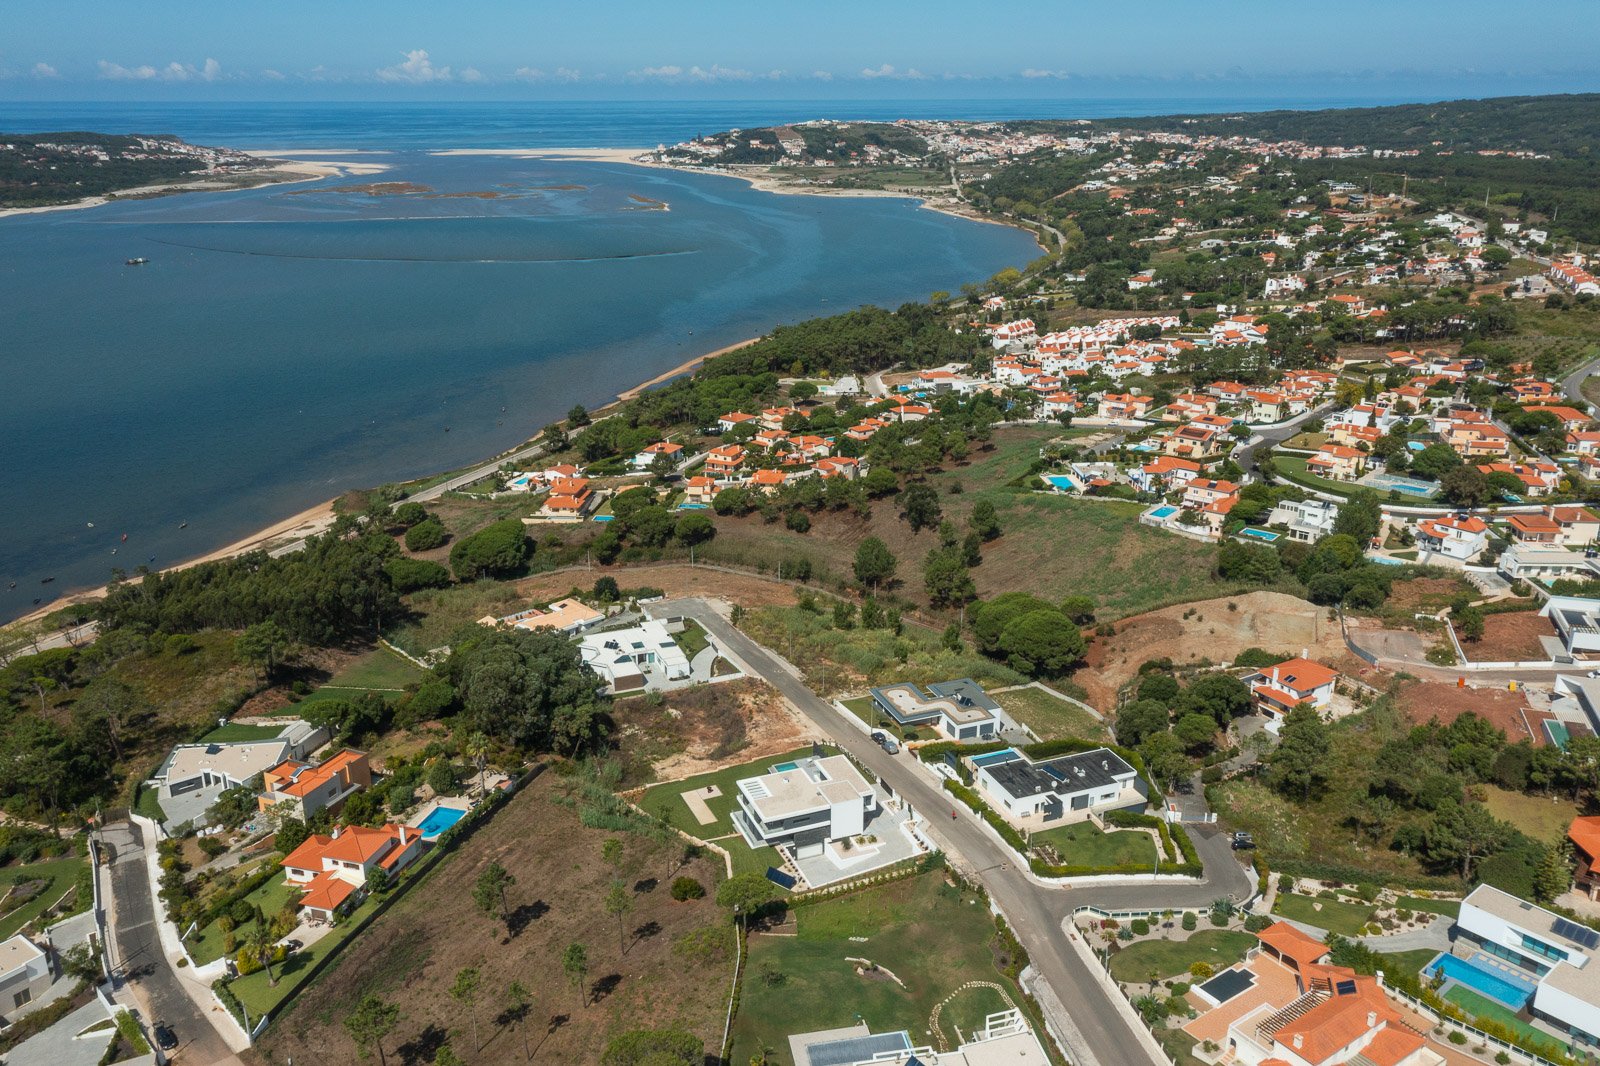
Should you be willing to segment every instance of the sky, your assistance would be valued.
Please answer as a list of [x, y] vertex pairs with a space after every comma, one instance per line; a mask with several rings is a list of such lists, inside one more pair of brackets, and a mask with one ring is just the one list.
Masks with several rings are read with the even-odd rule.
[[1035, 0], [1033, 4], [882, 0], [808, 0], [780, 5], [765, 0], [363, 0], [55, 0], [13, 5], [0, 18], [0, 106], [7, 100], [354, 100], [947, 99], [1093, 97], [1362, 97], [1422, 100], [1600, 89], [1600, 5], [1594, 0], [1348, 0], [1338, 5], [1289, 0]]

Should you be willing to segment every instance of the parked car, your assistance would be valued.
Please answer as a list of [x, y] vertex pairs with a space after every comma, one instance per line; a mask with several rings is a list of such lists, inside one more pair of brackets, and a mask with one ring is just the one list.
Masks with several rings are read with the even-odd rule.
[[1231, 844], [1233, 850], [1250, 850], [1255, 849], [1256, 845], [1250, 833], [1241, 831], [1234, 833]]
[[888, 754], [893, 755], [899, 753], [899, 743], [892, 737], [885, 734], [880, 742], [882, 747]]
[[178, 1040], [173, 1030], [163, 1021], [157, 1021], [153, 1027], [153, 1034], [158, 1047], [163, 1051], [173, 1051], [178, 1045]]

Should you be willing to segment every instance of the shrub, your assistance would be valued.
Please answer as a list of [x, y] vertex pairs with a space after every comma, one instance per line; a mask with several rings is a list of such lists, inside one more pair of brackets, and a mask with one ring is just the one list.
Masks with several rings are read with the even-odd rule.
[[433, 561], [396, 557], [385, 562], [385, 568], [396, 591], [403, 594], [427, 588], [440, 588], [448, 586], [451, 582], [450, 572], [443, 566]]
[[1147, 936], [1150, 930], [1149, 923], [1146, 919], [1135, 919], [1130, 923], [1134, 935], [1139, 936]]
[[1191, 912], [1187, 912], [1182, 915], [1181, 924], [1182, 929], [1186, 931], [1193, 931], [1197, 928], [1198, 920], [1195, 914]]
[[530, 553], [530, 545], [521, 519], [511, 518], [490, 524], [477, 532], [456, 542], [450, 553], [450, 566], [459, 580], [471, 580], [484, 576], [500, 576], [516, 571], [525, 564]]
[[404, 542], [407, 549], [414, 552], [426, 551], [442, 546], [448, 540], [448, 534], [442, 523], [436, 518], [430, 517], [410, 527], [404, 535]]
[[693, 877], [682, 876], [675, 879], [671, 886], [670, 893], [672, 899], [679, 902], [700, 899], [705, 896], [706, 891], [702, 883]]
[[1458, 1030], [1452, 1030], [1448, 1036], [1448, 1040], [1453, 1044], [1458, 1045], [1465, 1045], [1468, 1041], [1467, 1036]]
[[1197, 961], [1189, 966], [1189, 972], [1191, 976], [1201, 980], [1209, 978], [1214, 975], [1214, 968], [1209, 964], [1202, 961]]

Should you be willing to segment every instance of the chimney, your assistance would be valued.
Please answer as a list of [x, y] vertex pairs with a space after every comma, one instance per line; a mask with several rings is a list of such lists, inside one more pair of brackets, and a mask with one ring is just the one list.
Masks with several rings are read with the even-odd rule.
[[1376, 1011], [1369, 1011], [1367, 1014], [1367, 1026], [1368, 1030], [1376, 1028], [1378, 1017]]
[[1293, 1038], [1293, 1045], [1296, 1050], [1302, 1049], [1304, 1044], [1304, 1034], [1296, 1032]]

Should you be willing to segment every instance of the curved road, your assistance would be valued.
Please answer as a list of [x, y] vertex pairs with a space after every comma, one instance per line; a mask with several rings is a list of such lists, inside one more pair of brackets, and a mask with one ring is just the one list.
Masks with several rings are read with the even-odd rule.
[[1128, 1020], [1128, 1014], [1089, 962], [1067, 944], [1063, 926], [1075, 908], [1092, 903], [1115, 909], [1207, 906], [1217, 897], [1229, 894], [1240, 901], [1251, 893], [1253, 882], [1233, 856], [1226, 837], [1212, 826], [1207, 835], [1193, 834], [1206, 865], [1207, 881], [1196, 883], [1135, 882], [1070, 888], [1043, 884], [1017, 865], [1018, 858], [975, 816], [963, 808], [954, 820], [942, 816], [953, 807], [946, 793], [904, 756], [889, 756], [768, 651], [737, 630], [704, 599], [684, 599], [650, 605], [652, 616], [686, 616], [695, 620], [814, 723], [820, 731], [928, 817], [929, 835], [973, 870], [1003, 912], [1041, 977], [1070, 1012], [1071, 1031], [1061, 1033], [1067, 1054], [1077, 1066], [1169, 1066], [1154, 1058]]

